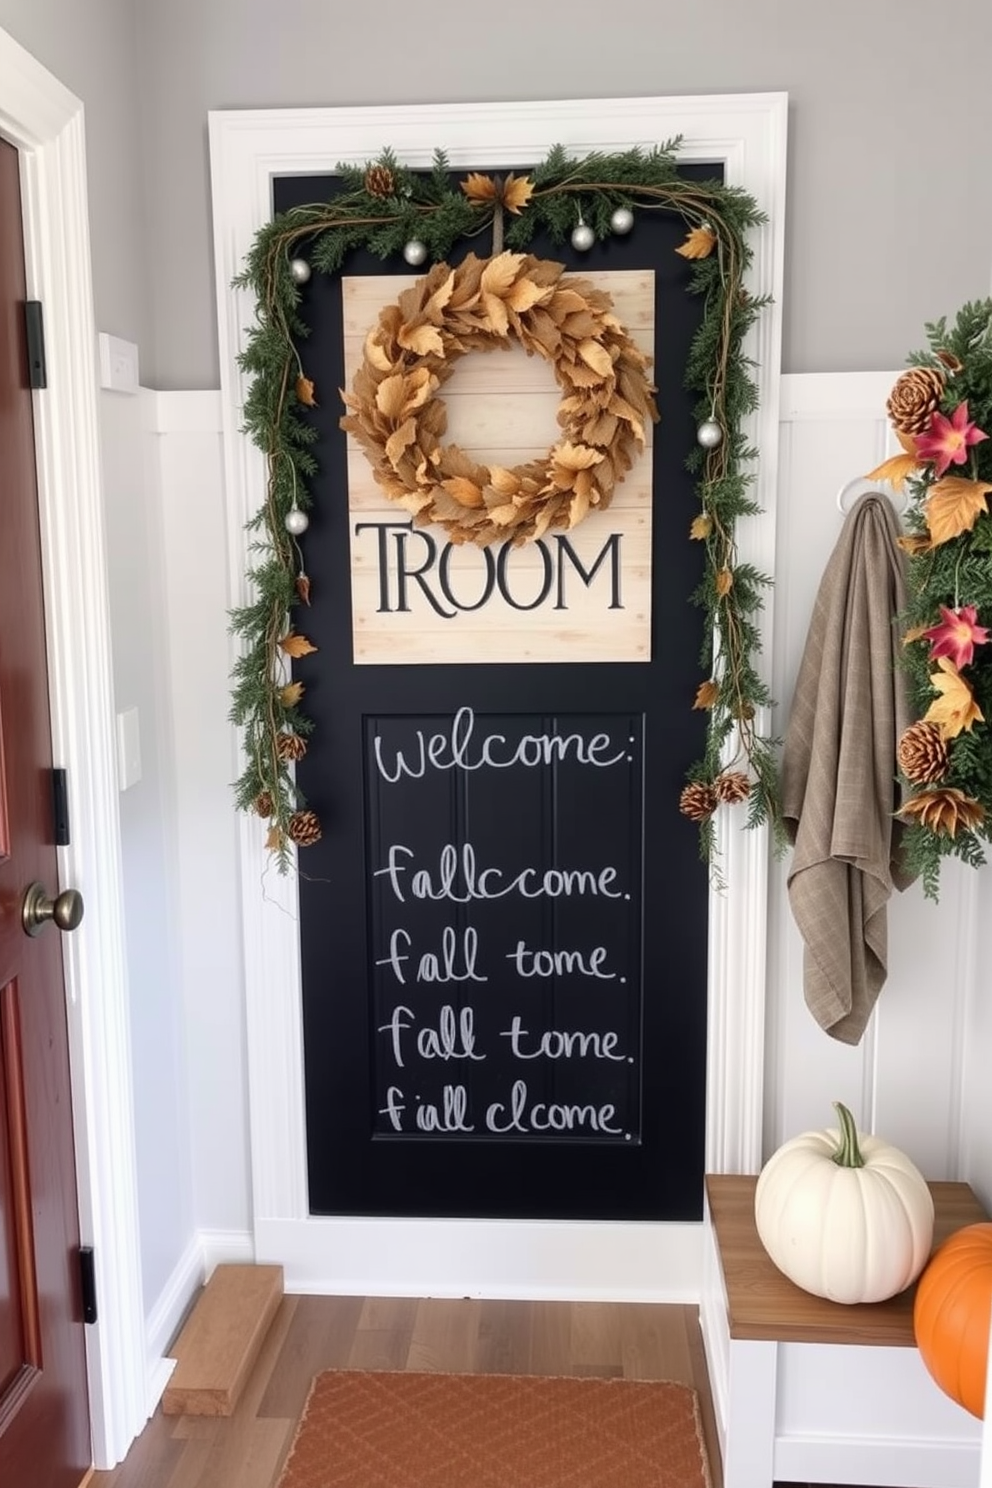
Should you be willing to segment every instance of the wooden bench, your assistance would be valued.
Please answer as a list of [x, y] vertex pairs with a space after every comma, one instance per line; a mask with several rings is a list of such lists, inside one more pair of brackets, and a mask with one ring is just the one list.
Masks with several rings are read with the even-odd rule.
[[[755, 1177], [707, 1176], [704, 1222], [704, 1268], [701, 1321], [723, 1460], [724, 1488], [768, 1488], [775, 1482], [899, 1485], [903, 1488], [978, 1488], [982, 1424], [943, 1394], [926, 1371], [915, 1344], [912, 1323], [913, 1288], [883, 1303], [848, 1306], [832, 1303], [801, 1290], [779, 1272], [760, 1243], [754, 1221]], [[971, 1189], [963, 1183], [931, 1183], [935, 1207], [935, 1246], [956, 1229], [986, 1217]]]

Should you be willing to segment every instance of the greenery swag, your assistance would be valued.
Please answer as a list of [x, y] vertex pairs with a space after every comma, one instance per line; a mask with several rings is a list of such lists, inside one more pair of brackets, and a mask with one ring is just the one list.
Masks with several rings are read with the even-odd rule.
[[720, 804], [747, 801], [747, 825], [780, 824], [774, 742], [760, 734], [755, 718], [772, 701], [758, 670], [758, 616], [768, 578], [738, 558], [736, 522], [760, 511], [751, 494], [753, 458], [743, 424], [758, 406], [758, 393], [743, 343], [766, 301], [749, 294], [744, 281], [752, 256], [746, 234], [765, 218], [748, 194], [717, 181], [696, 181], [679, 174], [676, 140], [651, 149], [573, 158], [558, 146], [525, 177], [492, 178], [474, 173], [456, 184], [442, 151], [429, 172], [409, 170], [390, 149], [365, 166], [340, 165], [341, 191], [329, 200], [280, 213], [258, 232], [235, 286], [253, 291], [257, 310], [238, 361], [248, 381], [243, 426], [266, 460], [266, 500], [249, 524], [253, 554], [250, 601], [232, 614], [232, 629], [242, 642], [233, 673], [232, 719], [243, 733], [245, 767], [235, 787], [237, 806], [268, 821], [267, 847], [285, 871], [297, 846], [318, 840], [321, 825], [296, 786], [293, 764], [304, 755], [312, 725], [301, 706], [304, 684], [289, 677], [289, 662], [316, 649], [295, 627], [298, 607], [310, 603], [310, 588], [300, 539], [306, 527], [317, 433], [306, 415], [317, 399], [298, 349], [309, 331], [300, 314], [300, 284], [311, 272], [338, 274], [352, 249], [365, 249], [384, 260], [402, 253], [409, 263], [443, 262], [458, 241], [492, 231], [494, 252], [524, 253], [538, 230], [559, 246], [569, 238], [577, 249], [630, 229], [637, 211], [660, 210], [679, 215], [688, 231], [678, 251], [692, 265], [688, 289], [703, 298], [703, 318], [692, 342], [683, 380], [696, 399], [699, 442], [685, 462], [696, 478], [700, 506], [688, 536], [705, 545], [705, 574], [692, 599], [704, 610], [703, 681], [691, 706], [708, 711], [704, 756], [689, 766], [679, 809], [699, 824], [701, 855], [713, 862], [715, 812]]
[[884, 480], [907, 493], [906, 534], [900, 541], [908, 555], [908, 604], [903, 617], [904, 654], [918, 720], [903, 735], [897, 746], [898, 765], [907, 792], [899, 814], [907, 823], [904, 848], [908, 868], [920, 874], [926, 896], [937, 899], [942, 859], [953, 855], [974, 868], [986, 862], [983, 844], [992, 840], [992, 633], [982, 621], [992, 623], [992, 519], [988, 505], [992, 476], [992, 300], [965, 304], [950, 327], [945, 319], [925, 325], [928, 349], [911, 355], [888, 400], [888, 412], [903, 451], [870, 473], [868, 478]]

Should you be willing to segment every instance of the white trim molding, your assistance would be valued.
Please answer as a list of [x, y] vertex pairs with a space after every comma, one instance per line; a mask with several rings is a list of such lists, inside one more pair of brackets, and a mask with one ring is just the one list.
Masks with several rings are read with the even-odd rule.
[[47, 389], [34, 400], [54, 757], [68, 771], [73, 813], [73, 845], [59, 850], [60, 882], [80, 888], [88, 907], [80, 931], [67, 939], [65, 965], [81, 1236], [95, 1251], [99, 1321], [86, 1329], [93, 1455], [97, 1467], [114, 1467], [146, 1421], [146, 1362], [138, 1226], [116, 755], [98, 426], [96, 340], [92, 298], [83, 105], [5, 32], [0, 31], [0, 131], [20, 152], [28, 295], [46, 305]]
[[[337, 162], [373, 159], [387, 142], [414, 168], [430, 165], [435, 148], [443, 146], [453, 167], [529, 167], [557, 143], [579, 154], [621, 150], [679, 136], [681, 160], [722, 165], [726, 182], [751, 192], [768, 218], [754, 233], [750, 290], [774, 301], [757, 326], [747, 350], [758, 366], [760, 410], [747, 430], [759, 454], [754, 495], [764, 514], [741, 525], [741, 557], [767, 574], [774, 565], [784, 227], [787, 99], [782, 92], [700, 97], [211, 113], [209, 118], [232, 606], [245, 602], [246, 523], [264, 499], [264, 468], [261, 456], [241, 433], [245, 383], [236, 361], [254, 308], [247, 291], [230, 288], [258, 229], [272, 216], [272, 180], [279, 175], [333, 172]], [[259, 1260], [287, 1260], [294, 1285], [357, 1286], [350, 1259], [378, 1252], [393, 1221], [312, 1220], [307, 1205], [297, 893], [294, 882], [271, 872], [257, 826], [243, 817], [240, 839], [254, 1225]], [[761, 1158], [768, 851], [766, 832], [733, 830], [721, 843], [721, 866], [728, 888], [710, 893], [706, 1166], [713, 1171], [755, 1171]], [[616, 1253], [640, 1254], [639, 1225], [602, 1225], [595, 1267], [577, 1242], [572, 1273], [558, 1254], [557, 1295], [617, 1294]], [[655, 1296], [665, 1265], [656, 1256], [635, 1281]], [[504, 1247], [535, 1235], [533, 1226], [500, 1223]], [[762, 644], [770, 653], [771, 599], [761, 615]], [[479, 1268], [474, 1289], [482, 1295], [488, 1279]], [[363, 1269], [360, 1282], [370, 1285], [377, 1273]]]
[[149, 1419], [159, 1403], [177, 1362], [168, 1353], [202, 1287], [218, 1264], [227, 1263], [251, 1264], [254, 1260], [253, 1238], [247, 1231], [209, 1230], [202, 1229], [194, 1233], [146, 1320], [148, 1393], [145, 1414]]

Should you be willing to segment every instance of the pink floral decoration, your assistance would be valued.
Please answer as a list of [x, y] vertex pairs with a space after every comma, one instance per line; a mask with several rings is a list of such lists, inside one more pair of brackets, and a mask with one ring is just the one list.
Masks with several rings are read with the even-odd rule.
[[949, 419], [938, 411], [933, 413], [929, 430], [916, 436], [916, 450], [920, 461], [933, 462], [936, 479], [942, 477], [951, 464], [960, 465], [965, 463], [969, 448], [989, 437], [987, 433], [977, 428], [969, 419], [968, 405], [966, 401], [957, 406]]
[[972, 604], [953, 609], [940, 605], [941, 623], [922, 632], [923, 636], [931, 642], [930, 659], [934, 660], [943, 656], [950, 658], [958, 670], [971, 664], [974, 658], [974, 647], [988, 642], [990, 638], [989, 630], [977, 624], [977, 609]]

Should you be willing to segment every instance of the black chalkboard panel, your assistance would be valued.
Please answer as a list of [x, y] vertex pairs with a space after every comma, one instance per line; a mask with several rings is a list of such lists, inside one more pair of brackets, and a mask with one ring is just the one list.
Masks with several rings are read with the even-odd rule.
[[[345, 447], [334, 390], [344, 384], [340, 282], [316, 274], [303, 291], [307, 371], [324, 395], [313, 414], [320, 470], [305, 548], [314, 601], [299, 623], [320, 650], [295, 666], [317, 731], [297, 778], [325, 833], [300, 859], [301, 955], [310, 1210], [314, 1214], [687, 1220], [701, 1217], [705, 1123], [707, 882], [694, 827], [676, 809], [686, 764], [702, 751], [704, 716], [691, 707], [700, 680], [701, 616], [690, 599], [702, 576], [701, 547], [686, 540], [698, 503], [684, 460], [694, 438], [693, 408], [681, 380], [702, 307], [686, 290], [691, 268], [674, 253], [685, 226], [663, 212], [640, 215], [635, 232], [579, 256], [537, 240], [532, 251], [576, 270], [653, 268], [656, 288], [656, 380], [662, 419], [655, 431], [651, 661], [633, 664], [546, 663], [538, 665], [353, 665]], [[490, 738], [492, 759], [530, 741], [605, 736], [602, 755], [625, 754], [607, 768], [582, 763], [575, 754], [524, 764], [544, 744], [524, 744], [524, 757], [503, 769], [418, 768], [420, 746], [450, 760], [452, 735], [471, 717], [473, 747]], [[332, 176], [277, 181], [275, 210], [329, 197], [339, 185]], [[528, 893], [565, 875], [606, 871], [608, 892]], [[345, 273], [383, 273], [383, 304], [394, 298], [388, 279], [409, 269], [355, 252]], [[492, 889], [519, 882], [504, 896], [461, 901], [470, 872]], [[416, 767], [392, 781], [399, 753]]]
[[623, 715], [478, 716], [467, 706], [448, 718], [367, 718], [365, 776], [371, 873], [369, 918], [373, 948], [372, 1004], [375, 1033], [372, 1129], [378, 1135], [459, 1135], [491, 1140], [630, 1142], [640, 1138], [642, 720]]

